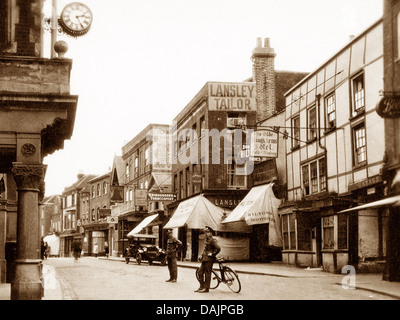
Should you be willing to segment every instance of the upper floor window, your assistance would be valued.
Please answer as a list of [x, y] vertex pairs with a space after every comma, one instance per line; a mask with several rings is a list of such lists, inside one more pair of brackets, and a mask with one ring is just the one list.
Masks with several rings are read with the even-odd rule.
[[326, 109], [327, 125], [328, 129], [334, 128], [336, 125], [336, 109], [335, 96], [334, 94], [330, 94], [325, 100]]
[[129, 164], [126, 164], [126, 169], [125, 173], [127, 181], [129, 180], [129, 174], [130, 168]]
[[103, 193], [105, 196], [108, 192], [108, 184], [106, 180], [104, 183], [103, 181]]
[[134, 171], [136, 175], [138, 171], [138, 157], [135, 157], [134, 164]]
[[366, 135], [364, 123], [363, 123], [353, 128], [354, 150], [354, 165], [358, 166], [364, 164], [366, 161]]
[[317, 129], [317, 125], [316, 108], [314, 105], [313, 107], [307, 110], [307, 119], [308, 123], [307, 138], [309, 140], [313, 140], [315, 137], [316, 139]]
[[146, 166], [150, 164], [150, 147], [148, 147], [145, 151], [145, 164]]
[[97, 186], [97, 196], [100, 197], [101, 195], [101, 186], [99, 183]]
[[91, 192], [92, 190], [92, 198], [95, 198], [96, 194], [95, 186], [92, 186], [91, 190], [92, 188]]
[[292, 119], [292, 148], [296, 148], [299, 147], [300, 143], [300, 118], [301, 117], [297, 116], [296, 117]]
[[206, 123], [205, 118], [204, 116], [200, 118], [200, 136], [203, 136], [204, 135], [204, 131], [206, 128]]
[[324, 157], [309, 163], [302, 166], [302, 176], [304, 195], [309, 195], [321, 192], [326, 191], [326, 162]]
[[365, 106], [364, 79], [364, 74], [362, 73], [354, 78], [352, 81], [352, 97], [353, 109], [352, 111], [356, 114], [352, 114], [355, 115], [359, 112], [363, 111]]

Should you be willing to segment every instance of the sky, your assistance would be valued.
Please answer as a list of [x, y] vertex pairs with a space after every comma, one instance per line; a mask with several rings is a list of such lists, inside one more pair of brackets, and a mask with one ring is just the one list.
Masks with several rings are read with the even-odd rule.
[[[93, 12], [93, 21], [90, 31], [84, 36], [77, 38], [59, 35], [57, 39], [67, 41], [69, 49], [65, 56], [73, 60], [71, 75], [71, 94], [79, 96], [73, 134], [70, 140], [66, 140], [63, 148], [44, 158], [44, 163], [48, 165], [45, 181], [46, 185], [46, 196], [62, 193], [64, 189], [76, 182], [78, 173], [101, 175], [111, 170], [114, 156], [121, 155], [121, 148], [151, 123], [171, 124], [176, 115], [183, 109], [208, 81], [241, 82], [252, 76], [252, 64], [250, 58], [258, 38], [269, 38], [271, 46], [276, 51], [275, 70], [312, 72], [348, 43], [350, 35], [357, 35], [381, 18], [383, 10], [383, 0], [145, 0], [81, 0]], [[50, 57], [50, 34], [45, 32], [44, 57]], [[50, 17], [52, 0], [45, 0], [44, 14]], [[58, 15], [65, 5], [73, 1], [57, 0]]]

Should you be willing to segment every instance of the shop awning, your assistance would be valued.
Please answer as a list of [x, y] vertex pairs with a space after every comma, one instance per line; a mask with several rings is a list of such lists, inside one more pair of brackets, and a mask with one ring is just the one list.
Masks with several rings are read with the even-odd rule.
[[146, 227], [153, 221], [157, 218], [159, 214], [155, 214], [150, 216], [149, 216], [142, 220], [133, 230], [129, 232], [127, 236], [131, 236], [134, 234], [136, 234], [142, 231], [142, 229]]
[[343, 210], [337, 213], [344, 213], [354, 211], [369, 209], [383, 207], [400, 206], [400, 195], [396, 196], [395, 196], [380, 200], [369, 203], [355, 207]]
[[172, 217], [169, 221], [163, 228], [177, 228], [182, 227], [186, 225], [190, 229], [202, 229], [206, 226], [209, 226], [215, 230], [217, 230], [223, 216], [223, 209], [220, 208], [211, 203], [209, 200], [202, 195], [197, 196], [192, 198], [184, 201], [179, 204]]
[[273, 183], [270, 184], [253, 187], [243, 200], [238, 205], [226, 219], [221, 223], [230, 223], [245, 220], [247, 225], [265, 224], [277, 220], [277, 216], [278, 208], [282, 200], [277, 199], [274, 194], [272, 189]]

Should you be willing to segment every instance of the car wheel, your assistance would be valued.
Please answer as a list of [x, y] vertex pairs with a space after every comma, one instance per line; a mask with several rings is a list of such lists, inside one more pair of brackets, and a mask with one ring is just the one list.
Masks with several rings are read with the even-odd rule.
[[136, 261], [140, 266], [142, 258], [142, 257], [140, 253], [137, 253], [136, 256]]

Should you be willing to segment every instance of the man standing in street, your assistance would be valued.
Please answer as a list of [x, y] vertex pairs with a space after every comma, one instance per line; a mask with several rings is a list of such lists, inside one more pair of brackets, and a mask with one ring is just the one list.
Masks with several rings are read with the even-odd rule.
[[201, 265], [198, 272], [198, 280], [200, 284], [200, 288], [194, 291], [197, 292], [204, 293], [209, 291], [210, 286], [212, 271], [213, 264], [216, 260], [216, 256], [221, 250], [218, 245], [217, 240], [212, 236], [213, 230], [207, 226], [203, 229], [206, 235], [205, 245], [204, 249], [202, 253], [199, 257], [199, 261], [201, 261]]
[[181, 246], [182, 246], [182, 242], [174, 237], [172, 229], [168, 229], [167, 232], [168, 236], [167, 247], [166, 257], [167, 255], [167, 261], [170, 277], [166, 282], [176, 282], [177, 280], [177, 251], [180, 250]]

